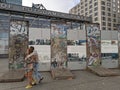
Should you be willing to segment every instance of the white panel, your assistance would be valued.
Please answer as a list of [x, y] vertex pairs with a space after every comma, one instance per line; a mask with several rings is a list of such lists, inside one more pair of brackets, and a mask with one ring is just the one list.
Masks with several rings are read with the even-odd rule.
[[118, 68], [118, 60], [114, 60], [106, 59], [107, 60], [102, 60], [102, 67], [109, 68]]
[[118, 38], [118, 31], [101, 31], [101, 40], [117, 40]]
[[78, 40], [86, 40], [86, 31], [84, 30], [78, 30]]
[[50, 30], [51, 29], [45, 28], [40, 30], [42, 30], [42, 39], [50, 39]]
[[29, 38], [30, 40], [43, 39], [50, 39], [50, 29], [46, 28], [30, 28], [29, 31]]
[[68, 30], [67, 33], [67, 39], [70, 40], [86, 40], [86, 34], [85, 30]]
[[35, 40], [40, 38], [41, 40], [42, 36], [42, 30], [39, 28], [30, 28], [29, 31], [29, 40], [32, 40], [37, 41]]
[[78, 37], [78, 33], [77, 30], [68, 30], [67, 33], [67, 40], [78, 40], [77, 37]]

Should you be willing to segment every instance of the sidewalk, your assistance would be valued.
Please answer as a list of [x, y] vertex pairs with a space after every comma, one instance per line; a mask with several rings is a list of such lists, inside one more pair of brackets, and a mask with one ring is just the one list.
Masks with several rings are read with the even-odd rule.
[[[87, 71], [73, 71], [71, 72], [75, 75], [75, 79], [69, 80], [53, 80], [51, 76], [50, 72], [42, 72], [43, 77], [44, 75], [44, 80], [40, 83], [42, 84], [37, 85], [30, 89], [31, 90], [120, 90], [120, 76], [108, 77], [100, 77], [94, 74]], [[21, 82], [9, 83], [0, 83], [0, 90], [26, 90], [25, 87], [25, 86], [27, 83], [26, 79], [25, 81]], [[0, 60], [0, 66], [1, 70], [0, 71], [0, 76], [6, 69], [7, 71], [7, 68], [3, 66], [6, 66], [7, 60], [6, 61], [4, 60], [5, 61]], [[1, 64], [4, 63], [5, 63], [5, 65]]]

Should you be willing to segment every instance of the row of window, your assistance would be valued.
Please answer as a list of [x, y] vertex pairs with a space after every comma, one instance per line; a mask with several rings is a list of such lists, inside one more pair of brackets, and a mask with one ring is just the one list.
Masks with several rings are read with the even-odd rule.
[[109, 27], [108, 28], [104, 27], [102, 27], [102, 30], [116, 30], [118, 29], [114, 28], [113, 29]]
[[[88, 7], [87, 6], [89, 5], [86, 2], [85, 7], [81, 5], [81, 13], [84, 13], [84, 8], [85, 8], [85, 11], [89, 11], [90, 14], [92, 13], [92, 8], [93, 8], [93, 5], [91, 5], [89, 6], [89, 10], [88, 10]], [[113, 3], [113, 6], [114, 6], [112, 9], [110, 7], [107, 7], [107, 10], [109, 12], [113, 11], [113, 12], [116, 12], [117, 11], [115, 3]], [[101, 1], [102, 2], [102, 5], [104, 5], [104, 6], [101, 6], [101, 9], [105, 11], [106, 10], [106, 7], [105, 7], [105, 1]], [[94, 11], [97, 11], [98, 9], [97, 5], [98, 5], [98, 2], [96, 2], [94, 3]], [[110, 6], [111, 4], [109, 0], [108, 6]], [[109, 13], [108, 16], [111, 16]], [[90, 2], [92, 2], [92, 0]], [[83, 2], [81, 2], [82, 4]], [[78, 11], [80, 11], [80, 9]], [[85, 7], [86, 7], [86, 8]]]
[[[106, 26], [106, 22], [102, 22], [102, 25], [105, 26]], [[111, 26], [112, 24], [110, 23], [108, 23], [108, 26]], [[115, 24], [114, 25], [113, 23], [113, 28], [114, 27], [118, 26]]]
[[108, 20], [109, 21], [116, 22], [116, 19], [111, 20], [111, 18], [107, 18], [106, 20], [106, 17], [102, 17], [103, 22], [104, 21]]
[[[102, 11], [102, 15], [105, 16], [103, 15], [109, 14], [106, 16], [111, 16], [111, 13], [108, 12], [107, 14], [105, 11]], [[116, 17], [116, 14], [113, 14], [112, 17]]]
[[[94, 7], [98, 5], [98, 2], [95, 2], [94, 5]], [[93, 5], [91, 5], [90, 4], [89, 9], [93, 8]], [[81, 5], [81, 9], [84, 9], [84, 6]], [[89, 5], [86, 3], [85, 6], [86, 7]]]

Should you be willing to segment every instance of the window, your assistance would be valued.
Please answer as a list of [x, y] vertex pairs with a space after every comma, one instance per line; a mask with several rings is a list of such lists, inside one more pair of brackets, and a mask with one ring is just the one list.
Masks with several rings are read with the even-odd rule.
[[83, 9], [82, 11], [81, 9], [81, 13], [84, 13]]
[[90, 15], [88, 16], [92, 18], [92, 15]]
[[108, 5], [110, 8], [111, 4], [112, 3], [107, 3], [107, 7]]
[[108, 28], [108, 30], [111, 30], [111, 28]]
[[106, 20], [106, 18], [104, 17], [102, 17], [102, 20]]
[[93, 21], [98, 21], [98, 17], [97, 17], [93, 19], [95, 20]]
[[90, 0], [89, 3], [90, 5], [92, 2], [92, 0]]
[[108, 13], [108, 16], [111, 16], [111, 13]]
[[87, 11], [87, 8], [85, 8], [85, 11]]
[[81, 5], [83, 5], [83, 2], [81, 2]]
[[102, 30], [106, 30], [106, 27], [102, 27]]
[[114, 27], [116, 27], [116, 24], [113, 24]]
[[111, 23], [108, 23], [108, 26], [111, 26]]
[[81, 6], [81, 10], [82, 9], [85, 7]]
[[95, 6], [94, 11], [97, 11], [98, 9], [98, 7], [96, 7]]
[[105, 5], [105, 1], [101, 1], [101, 4], [104, 5]]
[[102, 25], [105, 26], [106, 26], [106, 22], [102, 22]]
[[105, 10], [105, 8], [106, 7], [102, 6], [102, 10]]
[[96, 16], [98, 15], [98, 12], [97, 12], [93, 15]]
[[94, 6], [97, 6], [99, 4], [96, 2], [95, 1]]
[[113, 22], [116, 22], [116, 19], [113, 19]]
[[113, 14], [113, 17], [116, 17], [116, 14]]
[[106, 9], [109, 11], [111, 11], [111, 9], [109, 8]]
[[90, 10], [89, 13], [90, 15], [92, 12], [92, 10]]
[[88, 13], [88, 12], [86, 12], [85, 14], [87, 17]]
[[87, 7], [87, 3], [86, 2], [85, 7]]
[[108, 18], [108, 21], [111, 21], [111, 18]]
[[105, 12], [103, 10], [102, 15], [105, 15]]
[[89, 8], [90, 10], [92, 7], [92, 5], [90, 5]]

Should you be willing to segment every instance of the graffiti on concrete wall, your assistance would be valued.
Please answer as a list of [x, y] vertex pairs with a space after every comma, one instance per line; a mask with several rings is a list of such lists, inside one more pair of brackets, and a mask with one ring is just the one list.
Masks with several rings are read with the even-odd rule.
[[66, 67], [67, 55], [67, 31], [66, 24], [65, 23], [61, 23], [60, 21], [58, 22], [52, 22], [51, 27], [51, 61], [52, 59], [51, 64], [52, 68], [59, 68]]
[[101, 62], [100, 59], [101, 52], [99, 51], [101, 50], [100, 47], [100, 34], [99, 25], [95, 24], [88, 24], [86, 25], [87, 39], [87, 55], [88, 61], [87, 62], [88, 66], [96, 66], [100, 65]]
[[9, 69], [16, 69], [23, 68], [24, 62], [25, 53], [28, 46], [28, 22], [16, 20], [11, 20], [10, 23], [10, 32], [9, 47]]

